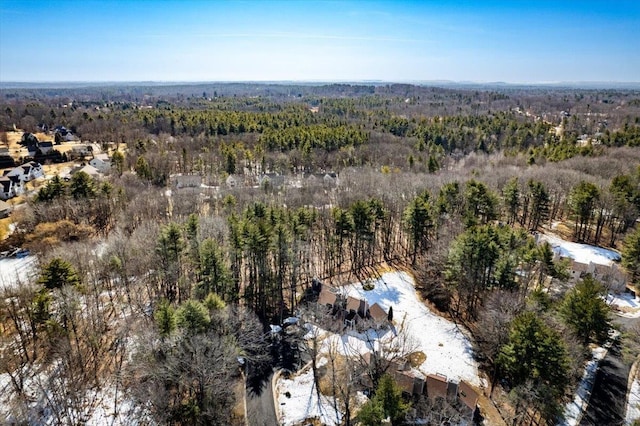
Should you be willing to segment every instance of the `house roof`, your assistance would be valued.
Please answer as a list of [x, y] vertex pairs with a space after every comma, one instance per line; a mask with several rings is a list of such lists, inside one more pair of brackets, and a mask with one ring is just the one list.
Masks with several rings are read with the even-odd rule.
[[382, 307], [376, 303], [374, 303], [374, 304], [370, 306], [369, 311], [370, 316], [376, 321], [380, 322], [383, 321], [387, 320], [388, 316], [388, 315]]
[[0, 179], [0, 185], [2, 186], [5, 193], [9, 191], [10, 190], [12, 185], [12, 181], [8, 178], [7, 177], [3, 177], [1, 178]]
[[432, 398], [439, 397], [446, 398], [447, 394], [448, 384], [446, 376], [436, 375], [432, 374], [428, 374], [426, 378], [427, 392], [428, 396]]
[[361, 300], [351, 296], [348, 296], [347, 301], [347, 311], [352, 310], [356, 312], [365, 312], [366, 310], [366, 305], [367, 307], [366, 301]]
[[0, 211], [4, 212], [8, 211], [12, 209], [12, 206], [4, 201], [0, 200]]
[[398, 386], [405, 392], [412, 394], [414, 393], [414, 385], [416, 380], [422, 380], [413, 376], [410, 372], [402, 371], [397, 371], [393, 373], [393, 377]]
[[109, 158], [108, 154], [104, 153], [99, 153], [94, 156], [94, 159], [100, 160], [104, 162], [110, 162], [110, 158]]
[[475, 389], [473, 389], [466, 381], [460, 381], [458, 388], [458, 397], [466, 406], [472, 410], [475, 410], [479, 396]]
[[100, 176], [100, 172], [94, 167], [90, 165], [85, 165], [85, 166], [72, 170], [71, 173], [72, 175], [76, 173], [81, 171], [93, 177], [98, 176]]
[[337, 295], [327, 290], [323, 289], [320, 293], [318, 299], [318, 303], [321, 304], [326, 305], [328, 304], [333, 305], [335, 304], [337, 299]]
[[572, 270], [580, 272], [584, 272], [588, 271], [589, 267], [589, 265], [581, 262], [574, 261], [571, 266]]

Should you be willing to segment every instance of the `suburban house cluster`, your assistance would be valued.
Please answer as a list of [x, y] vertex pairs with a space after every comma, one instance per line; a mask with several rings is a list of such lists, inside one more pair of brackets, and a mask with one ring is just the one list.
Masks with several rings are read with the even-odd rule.
[[[338, 175], [333, 172], [326, 172], [328, 173], [302, 174], [292, 178], [276, 173], [265, 173], [257, 175], [243, 174], [234, 174], [228, 175], [224, 180], [224, 184], [228, 189], [237, 188], [244, 188], [257, 187], [279, 189], [286, 186], [295, 187], [314, 187], [335, 188], [338, 184]], [[202, 186], [203, 182], [202, 176], [195, 174], [174, 174], [170, 176], [171, 185], [177, 189], [188, 188], [197, 188]]]
[[23, 193], [25, 183], [44, 176], [42, 165], [34, 161], [31, 161], [20, 166], [10, 169], [5, 170], [2, 177], [0, 179], [0, 199], [7, 200]]
[[[453, 402], [459, 402], [469, 417], [473, 417], [476, 411], [479, 397], [478, 393], [470, 384], [463, 380], [458, 382], [450, 380], [445, 375], [437, 374], [428, 374], [422, 377], [413, 372], [410, 362], [406, 360], [395, 360], [390, 362], [386, 371], [394, 380], [405, 395], [410, 397], [425, 396], [433, 400], [440, 398]], [[363, 357], [366, 364], [372, 363], [372, 354], [368, 353]], [[365, 387], [371, 383], [364, 383]]]
[[[407, 396], [414, 397], [423, 395], [433, 399], [443, 398], [449, 401], [460, 402], [463, 408], [467, 409], [470, 416], [475, 415], [479, 394], [468, 382], [448, 380], [447, 376], [438, 374], [430, 374], [424, 375], [413, 370], [407, 359], [389, 361], [387, 372]], [[313, 279], [312, 288], [317, 295], [317, 305], [319, 310], [324, 310], [332, 316], [334, 320], [343, 322], [344, 328], [352, 328], [357, 327], [360, 321], [366, 321], [362, 324], [366, 327], [373, 325], [376, 329], [388, 326], [392, 320], [392, 308], [388, 311], [376, 303], [370, 304], [365, 300], [350, 296], [344, 297], [336, 289], [323, 285], [319, 280]], [[365, 364], [371, 365], [373, 354], [366, 353], [363, 357]], [[368, 379], [363, 377], [363, 387], [371, 387], [371, 382], [367, 383]]]
[[369, 305], [368, 301], [349, 296], [345, 297], [332, 288], [319, 284], [315, 284], [320, 287], [317, 303], [321, 309], [325, 309], [331, 314], [334, 319], [343, 321], [344, 327], [355, 328], [361, 320], [370, 320], [377, 329], [388, 324], [390, 317], [389, 313], [376, 303]]
[[[592, 275], [592, 276], [612, 291], [617, 292], [621, 292], [625, 290], [627, 281], [627, 273], [614, 262], [608, 265], [598, 264], [593, 262], [585, 263], [577, 261], [573, 259], [569, 259], [571, 263], [569, 267], [570, 279], [573, 283], [583, 278], [588, 274]], [[564, 259], [560, 256], [556, 254], [557, 258]]]
[[[552, 249], [554, 254], [553, 258], [554, 262], [566, 261], [568, 264], [569, 282], [575, 283], [584, 278], [588, 274], [601, 283], [608, 289], [615, 293], [624, 292], [626, 288], [629, 278], [625, 270], [621, 267], [617, 261], [611, 260], [606, 264], [596, 263], [592, 261], [584, 262], [568, 256], [559, 248], [552, 244]], [[541, 238], [540, 234], [536, 234], [536, 243], [539, 244], [546, 241]]]

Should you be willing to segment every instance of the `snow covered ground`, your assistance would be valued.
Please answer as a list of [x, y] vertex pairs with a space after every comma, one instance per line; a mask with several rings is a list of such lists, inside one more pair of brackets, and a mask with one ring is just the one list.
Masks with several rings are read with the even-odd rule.
[[7, 288], [11, 288], [16, 286], [20, 283], [28, 282], [35, 278], [37, 256], [27, 256], [23, 258], [8, 258], [0, 259], [0, 290]]
[[[471, 343], [457, 325], [433, 313], [419, 300], [415, 290], [413, 278], [404, 272], [387, 272], [374, 283], [374, 290], [364, 291], [361, 282], [344, 286], [338, 289], [346, 295], [366, 300], [371, 305], [376, 302], [387, 311], [393, 306], [395, 331], [404, 330], [414, 351], [423, 351], [427, 359], [414, 369], [414, 373], [423, 374], [437, 373], [445, 375], [452, 381], [464, 380], [479, 387], [484, 384], [479, 377], [477, 363], [473, 360]], [[331, 398], [322, 397], [319, 404], [313, 385], [312, 371], [309, 369], [289, 379], [279, 379], [276, 385], [276, 404], [279, 408], [281, 423], [285, 425], [295, 425], [313, 417], [320, 418], [323, 424], [333, 425], [338, 423]], [[309, 331], [307, 337], [314, 334], [322, 339], [321, 353], [326, 353], [331, 346], [342, 354], [349, 355], [366, 353], [382, 342], [395, 337], [393, 329], [380, 332], [369, 330], [365, 333], [359, 333], [353, 330], [341, 335], [332, 333], [307, 324]]]
[[633, 424], [634, 421], [640, 419], [640, 382], [637, 377], [633, 381], [631, 387], [627, 404], [626, 417], [626, 424], [629, 425]]
[[280, 423], [287, 426], [292, 425], [296, 425], [307, 419], [316, 418], [320, 420], [323, 425], [331, 426], [340, 424], [341, 415], [337, 417], [333, 405], [333, 399], [321, 394], [321, 400], [318, 404], [317, 393], [314, 388], [313, 381], [313, 370], [309, 367], [300, 374], [290, 379], [281, 378], [277, 383], [277, 402], [280, 412]]
[[413, 278], [409, 274], [402, 272], [390, 272], [385, 274], [376, 282], [373, 290], [365, 291], [360, 283], [348, 285], [341, 288], [348, 295], [366, 300], [371, 305], [377, 303], [386, 311], [393, 306], [394, 322], [398, 325], [404, 321], [405, 325], [405, 330], [413, 341], [417, 349], [425, 353], [426, 359], [423, 364], [417, 367], [423, 374], [442, 374], [455, 381], [464, 380], [474, 385], [481, 385], [477, 363], [473, 360], [471, 343], [461, 330], [459, 326], [433, 313], [418, 298], [415, 290]]
[[616, 261], [622, 260], [620, 254], [612, 250], [602, 248], [586, 244], [576, 243], [564, 240], [556, 236], [545, 234], [539, 234], [539, 240], [548, 242], [552, 247], [555, 252], [564, 257], [570, 258], [582, 263], [588, 264], [592, 261], [594, 264], [609, 265]]
[[606, 300], [611, 307], [615, 309], [616, 313], [620, 316], [628, 318], [640, 318], [640, 298], [632, 293], [625, 292], [620, 294], [608, 294]]
[[587, 407], [593, 386], [598, 368], [599, 362], [606, 356], [607, 350], [601, 347], [598, 347], [592, 350], [592, 358], [587, 362], [583, 376], [579, 384], [573, 401], [569, 402], [565, 407], [564, 412], [564, 421], [559, 424], [559, 426], [576, 426], [579, 422], [585, 409]]
[[561, 426], [575, 426], [579, 424], [585, 409], [587, 408], [594, 383], [599, 364], [605, 357], [608, 351], [614, 342], [621, 334], [617, 331], [611, 332], [607, 341], [602, 347], [596, 347], [592, 349], [592, 357], [586, 364], [582, 379], [578, 385], [574, 400], [565, 405], [564, 414], [564, 421], [558, 424]]

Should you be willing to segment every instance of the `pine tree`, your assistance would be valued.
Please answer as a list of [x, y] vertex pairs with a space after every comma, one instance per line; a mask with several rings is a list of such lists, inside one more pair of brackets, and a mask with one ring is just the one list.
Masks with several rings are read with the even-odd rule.
[[640, 279], [640, 226], [637, 226], [636, 229], [628, 234], [624, 241], [622, 252], [622, 265], [626, 268], [630, 275], [630, 279], [632, 283], [637, 283]]
[[80, 284], [80, 280], [73, 266], [68, 262], [60, 258], [54, 258], [43, 268], [41, 276], [38, 283], [49, 289], [60, 288], [67, 285], [76, 285]]
[[605, 288], [589, 274], [571, 290], [567, 294], [560, 309], [561, 314], [567, 323], [582, 340], [585, 345], [593, 338], [598, 339], [604, 338], [610, 326], [608, 318], [609, 312], [609, 307], [603, 299], [606, 292]]

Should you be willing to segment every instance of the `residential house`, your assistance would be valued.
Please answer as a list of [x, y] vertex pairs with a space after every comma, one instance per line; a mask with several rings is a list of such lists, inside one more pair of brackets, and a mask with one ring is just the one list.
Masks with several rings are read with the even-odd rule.
[[390, 374], [398, 386], [399, 386], [403, 393], [410, 395], [419, 395], [423, 394], [424, 388], [424, 380], [420, 378], [415, 376], [409, 371], [394, 371]]
[[318, 305], [322, 306], [326, 306], [328, 308], [333, 308], [337, 304], [338, 296], [333, 292], [325, 288], [323, 288], [320, 293], [318, 297]]
[[71, 171], [71, 175], [72, 175], [78, 172], [83, 172], [87, 174], [91, 177], [95, 179], [95, 178], [99, 178], [101, 177], [101, 173], [94, 167], [90, 165], [86, 165], [74, 169]]
[[327, 188], [332, 188], [338, 185], [338, 177], [336, 173], [332, 172], [328, 172], [326, 173], [307, 173], [303, 174], [303, 178], [307, 186], [323, 186]]
[[55, 140], [58, 141], [63, 141], [70, 142], [76, 140], [76, 139], [72, 132], [65, 127], [63, 126], [56, 126], [54, 129]]
[[170, 176], [170, 181], [174, 187], [178, 189], [183, 188], [199, 188], [202, 183], [202, 178], [200, 175], [192, 174], [178, 174]]
[[7, 200], [14, 197], [16, 195], [15, 193], [14, 182], [10, 179], [5, 176], [0, 178], [0, 200]]
[[24, 193], [24, 182], [21, 178], [20, 176], [12, 175], [6, 175], [5, 177], [9, 179], [13, 182], [13, 191], [15, 197]]
[[369, 307], [369, 316], [373, 321], [375, 325], [379, 328], [388, 323], [388, 314], [379, 304], [375, 303]]
[[347, 297], [346, 311], [355, 313], [364, 318], [366, 316], [369, 309], [368, 304], [366, 300], [362, 300], [351, 296]]
[[98, 154], [100, 150], [99, 146], [92, 144], [75, 144], [71, 146], [71, 150], [67, 152], [67, 156], [71, 159], [83, 159], [90, 156], [93, 157]]
[[106, 153], [101, 153], [96, 155], [89, 161], [89, 165], [94, 167], [101, 173], [108, 173], [111, 169], [111, 161], [109, 157]]
[[28, 182], [38, 178], [44, 176], [44, 172], [41, 164], [35, 161], [31, 161], [20, 166], [14, 168], [7, 172], [5, 172], [5, 176], [10, 177], [12, 176], [17, 177], [23, 182]]
[[426, 377], [426, 388], [427, 396], [431, 398], [447, 398], [448, 392], [448, 384], [447, 377], [439, 374], [428, 374]]
[[595, 278], [611, 291], [618, 293], [625, 291], [628, 280], [628, 276], [626, 272], [615, 263], [609, 265], [595, 264], [593, 274]]
[[12, 206], [4, 201], [0, 200], [0, 218], [4, 218], [9, 216], [12, 210]]
[[458, 400], [462, 402], [472, 413], [476, 410], [479, 397], [478, 393], [471, 385], [464, 381], [459, 382], [457, 392]]
[[258, 179], [258, 183], [260, 187], [268, 187], [272, 188], [277, 189], [285, 185], [285, 176], [275, 173], [267, 173], [259, 176]]
[[33, 161], [29, 161], [31, 162], [26, 163], [21, 166], [23, 169], [26, 176], [26, 181], [30, 181], [44, 176], [44, 171], [40, 163]]
[[246, 182], [245, 176], [241, 175], [233, 174], [227, 177], [225, 183], [226, 181], [226, 185], [230, 188], [241, 187], [245, 186], [245, 180]]
[[323, 177], [322, 176], [323, 185], [330, 188], [334, 187], [338, 185], [338, 177], [336, 173], [332, 172], [327, 172], [329, 173], [325, 173]]
[[388, 371], [403, 392], [409, 395], [420, 395], [424, 393], [425, 383], [424, 379], [415, 375], [411, 369], [411, 364], [406, 360], [403, 359], [399, 360], [395, 360], [390, 363]]
[[42, 141], [44, 142], [39, 142], [38, 147], [38, 148], [43, 155], [45, 155], [52, 151], [54, 149], [53, 142], [51, 141]]
[[614, 262], [608, 265], [598, 264], [592, 262], [586, 263], [575, 261], [572, 261], [569, 269], [570, 277], [570, 281], [576, 282], [589, 274], [604, 285], [609, 289], [615, 292], [624, 291], [628, 278], [625, 272]]

